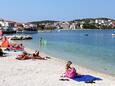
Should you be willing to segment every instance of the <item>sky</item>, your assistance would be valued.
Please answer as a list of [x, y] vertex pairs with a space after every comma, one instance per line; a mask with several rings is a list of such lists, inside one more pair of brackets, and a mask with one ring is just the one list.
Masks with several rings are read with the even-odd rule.
[[76, 19], [87, 18], [91, 18], [104, 17], [111, 18], [115, 19], [115, 0], [0, 0], [0, 18], [2, 18], [8, 20], [13, 20], [23, 22], [37, 21], [46, 20], [54, 20], [67, 21]]

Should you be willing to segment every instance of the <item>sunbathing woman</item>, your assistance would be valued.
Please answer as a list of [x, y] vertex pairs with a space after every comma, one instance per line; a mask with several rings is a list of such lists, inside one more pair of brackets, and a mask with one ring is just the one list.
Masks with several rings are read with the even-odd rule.
[[29, 56], [27, 52], [23, 52], [22, 55], [17, 55], [19, 56], [15, 59], [22, 60], [27, 60], [33, 58]]
[[35, 53], [33, 53], [33, 55], [32, 59], [36, 59], [45, 60], [47, 60], [39, 55], [39, 51], [35, 51]]
[[11, 51], [13, 50], [14, 51], [24, 51], [24, 47], [23, 44], [11, 43], [9, 47], [4, 50]]
[[68, 61], [65, 68], [66, 70], [66, 72], [64, 73], [66, 77], [71, 78], [73, 78], [77, 76], [77, 74], [76, 69], [71, 67], [72, 62], [70, 61]]
[[14, 50], [24, 50], [24, 48], [23, 44], [15, 44], [15, 43], [11, 45], [9, 49]]

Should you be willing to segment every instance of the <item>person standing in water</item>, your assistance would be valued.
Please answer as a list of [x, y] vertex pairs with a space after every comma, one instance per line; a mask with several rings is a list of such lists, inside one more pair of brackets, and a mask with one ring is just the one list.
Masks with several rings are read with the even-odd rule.
[[40, 46], [41, 48], [43, 44], [43, 38], [41, 37], [39, 42]]
[[44, 48], [45, 47], [47, 46], [47, 40], [44, 40], [41, 36], [40, 41], [40, 47]]

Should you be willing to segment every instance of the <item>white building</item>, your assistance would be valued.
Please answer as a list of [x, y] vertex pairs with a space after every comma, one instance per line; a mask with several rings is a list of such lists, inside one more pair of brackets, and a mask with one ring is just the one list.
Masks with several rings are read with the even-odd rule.
[[76, 29], [76, 27], [75, 23], [73, 23], [70, 25], [70, 29]]
[[83, 24], [80, 24], [80, 28], [83, 29]]
[[0, 24], [3, 28], [5, 25], [3, 21], [0, 21]]
[[64, 29], [69, 29], [70, 28], [70, 24], [67, 22], [63, 22], [63, 24], [62, 22], [60, 26]]
[[107, 25], [111, 25], [112, 23], [112, 21], [110, 20], [97, 20], [96, 18], [95, 23], [100, 24]]

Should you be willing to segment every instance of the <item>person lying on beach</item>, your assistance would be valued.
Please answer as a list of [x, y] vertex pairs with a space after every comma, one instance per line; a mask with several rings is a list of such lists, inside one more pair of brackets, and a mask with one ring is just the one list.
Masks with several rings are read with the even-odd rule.
[[16, 51], [17, 50], [22, 50], [20, 51], [24, 50], [24, 48], [23, 44], [11, 43], [13, 44], [9, 44], [11, 45], [6, 49], [4, 49], [9, 51], [12, 50]]
[[20, 49], [24, 49], [24, 48], [23, 44], [18, 44], [13, 47]]
[[70, 61], [68, 61], [65, 68], [66, 70], [64, 74], [65, 77], [72, 78], [76, 77], [78, 74], [76, 71], [77, 70], [73, 67], [71, 67], [72, 62]]
[[33, 55], [32, 59], [35, 59], [46, 60], [46, 58], [44, 58], [39, 55], [39, 51], [35, 51], [35, 53], [33, 53]]
[[32, 57], [28, 55], [28, 53], [24, 51], [21, 55], [17, 55], [19, 56], [15, 59], [22, 60], [27, 60], [32, 58]]
[[15, 59], [22, 60], [34, 59], [45, 60], [47, 59], [45, 58], [44, 58], [39, 55], [39, 51], [36, 51], [36, 52], [32, 54], [28, 54], [28, 53], [24, 51], [21, 55], [17, 55], [19, 56]]
[[23, 44], [12, 44], [11, 47], [15, 49], [24, 49], [24, 48]]

